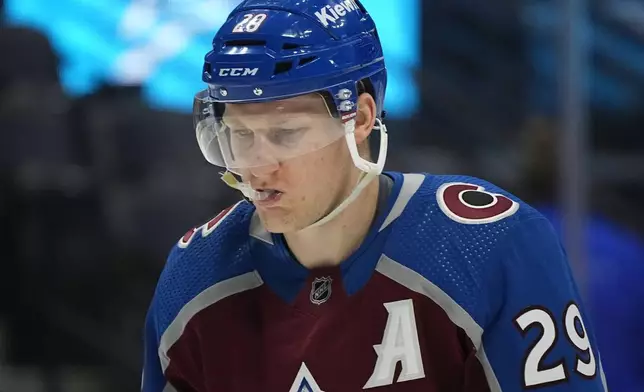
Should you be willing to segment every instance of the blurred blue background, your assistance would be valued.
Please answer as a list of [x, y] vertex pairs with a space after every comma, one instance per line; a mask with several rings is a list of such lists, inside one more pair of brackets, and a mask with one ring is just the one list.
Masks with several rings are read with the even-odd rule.
[[[35, 0], [9, 0], [4, 3], [9, 22], [35, 27], [46, 33], [63, 59], [61, 79], [66, 90], [74, 95], [91, 93], [103, 81], [121, 84], [143, 84], [146, 98], [156, 107], [189, 112], [192, 108], [192, 96], [203, 87], [200, 77], [205, 53], [209, 50], [214, 33], [238, 2], [231, 0], [59, 0], [55, 1]], [[389, 70], [389, 87], [386, 98], [388, 113], [393, 117], [409, 116], [417, 109], [419, 101], [413, 70], [420, 63], [419, 17], [419, 0], [398, 0], [395, 7], [381, 0], [367, 0], [363, 2], [376, 21], [380, 32]]]

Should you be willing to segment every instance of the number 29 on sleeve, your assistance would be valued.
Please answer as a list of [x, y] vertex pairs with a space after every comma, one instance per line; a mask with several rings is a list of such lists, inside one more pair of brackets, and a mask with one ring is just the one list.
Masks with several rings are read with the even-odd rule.
[[[532, 327], [540, 327], [540, 335], [533, 345], [529, 348], [523, 364], [523, 379], [525, 388], [531, 388], [549, 385], [565, 381], [570, 377], [563, 358], [559, 358], [554, 365], [548, 367], [543, 364], [544, 358], [553, 349], [558, 337], [558, 332], [555, 316], [546, 308], [534, 306], [522, 311], [515, 319], [515, 324], [524, 337]], [[575, 365], [573, 370], [577, 375], [587, 379], [595, 378], [597, 371], [597, 366], [587, 331], [584, 325], [579, 308], [575, 303], [571, 302], [566, 308], [563, 317], [564, 334], [569, 344], [577, 350]]]

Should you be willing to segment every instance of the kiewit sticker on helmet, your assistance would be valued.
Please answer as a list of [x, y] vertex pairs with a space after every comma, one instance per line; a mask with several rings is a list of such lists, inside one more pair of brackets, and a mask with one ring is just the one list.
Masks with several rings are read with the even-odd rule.
[[322, 8], [317, 12], [315, 12], [315, 15], [322, 24], [326, 27], [328, 27], [330, 23], [335, 24], [338, 19], [344, 16], [349, 12], [353, 12], [359, 9], [358, 5], [352, 0], [345, 0], [333, 5], [328, 5]]

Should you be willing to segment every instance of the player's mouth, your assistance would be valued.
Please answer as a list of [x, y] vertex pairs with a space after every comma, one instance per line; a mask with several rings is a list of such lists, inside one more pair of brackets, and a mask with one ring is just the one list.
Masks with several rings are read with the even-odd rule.
[[256, 206], [267, 207], [273, 206], [280, 200], [283, 193], [280, 191], [272, 189], [256, 189], [254, 194], [253, 201]]

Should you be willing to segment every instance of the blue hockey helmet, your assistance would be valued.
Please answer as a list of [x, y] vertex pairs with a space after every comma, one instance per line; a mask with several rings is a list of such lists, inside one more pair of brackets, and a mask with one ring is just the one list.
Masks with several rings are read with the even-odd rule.
[[[213, 39], [213, 49], [206, 54], [202, 78], [208, 87], [196, 95], [194, 103], [194, 121], [200, 147], [208, 161], [236, 173], [247, 162], [241, 163], [230, 140], [230, 126], [225, 122], [226, 104], [277, 101], [317, 92], [326, 103], [329, 115], [343, 125], [340, 135], [346, 138], [353, 160], [357, 167], [367, 174], [380, 174], [384, 165], [387, 144], [386, 129], [380, 120], [385, 116], [383, 108], [387, 77], [383, 52], [374, 21], [359, 0], [245, 0], [234, 9]], [[377, 164], [367, 161], [359, 157], [353, 135], [358, 97], [363, 91], [373, 95], [377, 108], [377, 128], [381, 131], [381, 146]], [[310, 145], [322, 146], [319, 140]], [[328, 136], [328, 142], [338, 140]], [[298, 154], [307, 150], [299, 149]]]
[[[262, 101], [286, 98], [312, 92], [329, 91], [339, 112], [350, 112], [351, 106], [346, 101], [356, 103], [357, 83], [366, 80], [370, 82], [373, 94], [380, 112], [382, 111], [386, 84], [386, 73], [382, 48], [374, 22], [359, 0], [246, 0], [234, 9], [213, 39], [213, 50], [206, 55], [203, 70], [203, 81], [208, 84], [210, 97], [220, 102], [239, 102]], [[347, 88], [353, 94], [348, 98], [340, 91]]]

